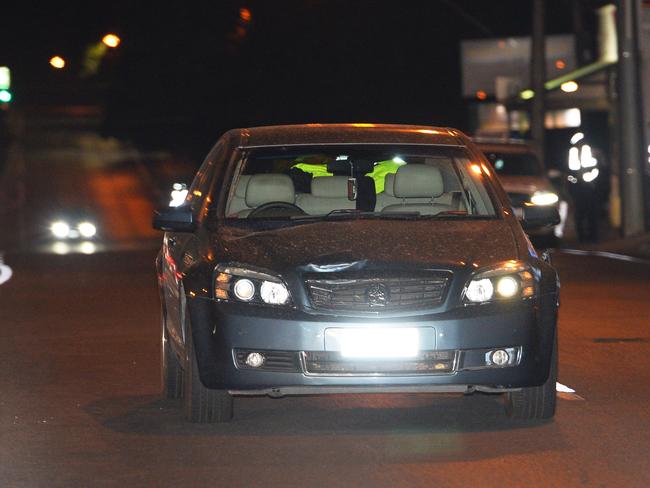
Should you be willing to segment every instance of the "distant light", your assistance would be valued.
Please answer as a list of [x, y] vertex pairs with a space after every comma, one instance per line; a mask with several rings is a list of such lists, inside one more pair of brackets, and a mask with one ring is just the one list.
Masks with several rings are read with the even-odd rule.
[[56, 69], [62, 69], [65, 67], [66, 63], [64, 59], [62, 57], [58, 56], [54, 56], [49, 60], [49, 64]]
[[6, 66], [0, 66], [0, 90], [8, 90], [11, 86], [11, 76], [10, 69]]
[[395, 163], [398, 164], [406, 164], [406, 160], [405, 162], [400, 156], [396, 156], [391, 160]]
[[569, 182], [573, 183], [573, 184], [577, 183], [578, 180], [572, 175], [569, 175], [567, 178]]
[[7, 103], [11, 101], [12, 99], [12, 95], [10, 91], [6, 90], [0, 90], [0, 102]]
[[487, 99], [487, 94], [486, 92], [482, 90], [478, 90], [476, 93], [476, 98], [480, 100], [484, 100]]
[[570, 171], [576, 171], [580, 170], [581, 166], [580, 161], [580, 150], [576, 147], [571, 147], [569, 151], [568, 164]]
[[571, 137], [570, 142], [573, 145], [582, 140], [583, 138], [584, 140], [584, 133], [580, 132], [577, 132]]
[[78, 230], [81, 235], [82, 236], [86, 238], [90, 238], [96, 235], [97, 231], [96, 226], [90, 222], [83, 222], [78, 225]]
[[555, 67], [559, 70], [566, 68], [566, 64], [564, 60], [558, 59], [555, 63]]
[[582, 146], [580, 154], [580, 164], [582, 168], [591, 168], [597, 166], [597, 159], [592, 156], [592, 151], [590, 145], [586, 144]]
[[240, 18], [242, 21], [247, 23], [251, 21], [252, 17], [251, 11], [247, 8], [240, 8], [239, 13]]
[[582, 175], [582, 179], [586, 182], [591, 182], [593, 181], [597, 178], [599, 174], [599, 169], [595, 168], [590, 171], [585, 173]]
[[561, 84], [561, 90], [567, 93], [571, 93], [577, 91], [579, 87], [578, 83], [574, 81], [568, 81]]
[[532, 99], [535, 95], [534, 91], [530, 89], [525, 89], [527, 90], [524, 90], [520, 93], [520, 97], [524, 100]]
[[116, 48], [121, 42], [121, 40], [117, 35], [113, 34], [106, 34], [102, 39], [102, 43], [111, 48]]
[[62, 221], [56, 221], [51, 225], [50, 229], [53, 235], [58, 238], [64, 238], [68, 237], [70, 231], [70, 227], [66, 222]]

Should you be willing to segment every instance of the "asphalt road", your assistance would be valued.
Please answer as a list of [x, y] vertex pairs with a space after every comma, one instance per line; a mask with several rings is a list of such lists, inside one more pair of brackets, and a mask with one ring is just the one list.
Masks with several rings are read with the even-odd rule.
[[[23, 207], [0, 218], [0, 250], [5, 262], [0, 271], [0, 487], [181, 486], [301, 486], [554, 487], [565, 486], [650, 487], [650, 341], [650, 264], [559, 253], [555, 259], [563, 284], [560, 320], [560, 382], [576, 390], [576, 394], [561, 394], [555, 421], [542, 423], [518, 423], [506, 419], [499, 396], [389, 395], [235, 399], [235, 417], [231, 424], [202, 426], [185, 423], [179, 402], [160, 399], [160, 326], [153, 262], [156, 251], [148, 227], [152, 203], [146, 197], [146, 178], [107, 156], [124, 150], [90, 133], [43, 131], [19, 149], [13, 167], [24, 176]], [[104, 231], [93, 253], [53, 253], [30, 237], [50, 202], [90, 204], [99, 214]]]

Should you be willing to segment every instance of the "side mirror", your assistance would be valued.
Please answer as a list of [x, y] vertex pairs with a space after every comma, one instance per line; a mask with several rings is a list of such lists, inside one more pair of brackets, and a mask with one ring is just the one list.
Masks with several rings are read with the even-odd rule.
[[560, 216], [556, 207], [554, 206], [542, 206], [532, 205], [523, 207], [523, 215], [521, 220], [521, 224], [524, 230], [534, 230], [553, 226], [560, 223]]
[[178, 207], [167, 207], [154, 212], [153, 220], [152, 224], [154, 229], [177, 232], [193, 232], [197, 226], [190, 208]]

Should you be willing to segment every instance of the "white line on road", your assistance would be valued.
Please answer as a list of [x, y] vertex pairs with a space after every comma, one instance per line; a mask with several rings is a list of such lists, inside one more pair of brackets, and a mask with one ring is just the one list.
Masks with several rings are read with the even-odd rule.
[[557, 397], [562, 399], [569, 400], [584, 400], [584, 398], [576, 394], [575, 391], [571, 388], [556, 381], [556, 391]]
[[586, 250], [572, 249], [559, 249], [558, 251], [561, 253], [576, 255], [589, 256], [595, 256], [624, 261], [643, 264], [650, 265], [650, 260], [635, 257], [611, 252], [601, 251]]

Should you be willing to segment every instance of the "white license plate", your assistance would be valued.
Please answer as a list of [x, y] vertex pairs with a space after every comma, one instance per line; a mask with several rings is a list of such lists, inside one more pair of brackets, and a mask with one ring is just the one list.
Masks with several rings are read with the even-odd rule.
[[342, 328], [328, 329], [326, 333], [344, 358], [407, 358], [417, 356], [420, 349], [420, 337], [418, 328], [376, 328]]

